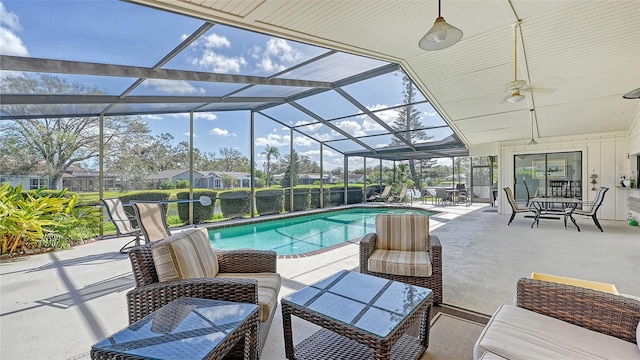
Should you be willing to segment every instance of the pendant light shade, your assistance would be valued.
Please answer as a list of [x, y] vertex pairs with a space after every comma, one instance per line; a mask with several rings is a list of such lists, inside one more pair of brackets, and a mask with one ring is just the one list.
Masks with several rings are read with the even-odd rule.
[[524, 99], [525, 98], [524, 96], [520, 94], [519, 89], [517, 89], [517, 88], [513, 90], [512, 95], [506, 100], [512, 103], [516, 103]]
[[440, 0], [438, 2], [438, 16], [430, 30], [419, 40], [419, 47], [424, 50], [430, 51], [443, 49], [451, 46], [458, 42], [463, 37], [463, 32], [459, 29], [447, 23], [444, 18], [440, 14]]
[[531, 139], [527, 145], [535, 145], [539, 144], [534, 140], [534, 116], [533, 111], [534, 113], [535, 109], [530, 109], [531, 128]]

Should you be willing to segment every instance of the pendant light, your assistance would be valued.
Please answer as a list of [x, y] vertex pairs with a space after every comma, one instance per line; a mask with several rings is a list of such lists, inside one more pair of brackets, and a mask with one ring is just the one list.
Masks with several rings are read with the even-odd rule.
[[512, 103], [516, 103], [526, 98], [520, 94], [520, 90], [525, 84], [526, 86], [526, 81], [517, 79], [517, 43], [518, 27], [520, 26], [520, 22], [518, 21], [513, 24], [514, 32], [514, 81], [507, 84], [508, 89], [512, 91], [511, 96], [506, 100]]
[[463, 32], [459, 29], [447, 23], [441, 15], [441, 5], [440, 0], [438, 0], [438, 16], [430, 30], [419, 40], [419, 47], [424, 50], [430, 51], [443, 49], [451, 46], [458, 42], [463, 37]]
[[539, 144], [534, 140], [534, 116], [533, 111], [534, 113], [535, 109], [530, 109], [531, 127], [531, 139], [529, 143], [526, 145], [535, 145]]

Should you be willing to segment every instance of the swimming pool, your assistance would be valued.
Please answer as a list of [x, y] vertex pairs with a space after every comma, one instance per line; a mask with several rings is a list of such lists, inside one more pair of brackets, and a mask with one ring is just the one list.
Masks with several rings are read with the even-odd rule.
[[283, 218], [249, 224], [220, 228], [208, 229], [209, 235], [212, 246], [217, 249], [231, 249], [248, 248], [262, 250], [274, 250], [280, 255], [297, 255], [320, 250], [360, 237], [375, 231], [375, 218], [376, 214], [397, 213], [421, 213], [431, 216], [434, 212], [402, 208], [355, 208], [343, 210], [324, 212], [311, 215]]

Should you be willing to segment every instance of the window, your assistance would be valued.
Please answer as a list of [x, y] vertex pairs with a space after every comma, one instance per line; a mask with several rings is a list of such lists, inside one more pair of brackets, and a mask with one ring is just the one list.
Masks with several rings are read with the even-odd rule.
[[518, 155], [514, 155], [515, 169], [514, 177], [515, 187], [515, 196], [517, 201], [527, 202], [530, 197], [559, 197], [582, 198], [582, 152], [573, 152], [549, 153]]
[[32, 190], [36, 190], [42, 187], [45, 187], [46, 185], [46, 179], [35, 178], [31, 178], [33, 179], [30, 179], [29, 189]]

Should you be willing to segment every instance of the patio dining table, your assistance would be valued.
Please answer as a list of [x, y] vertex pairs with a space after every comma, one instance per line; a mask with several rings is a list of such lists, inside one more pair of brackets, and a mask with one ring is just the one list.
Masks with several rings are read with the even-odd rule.
[[572, 216], [570, 216], [577, 207], [579, 205], [582, 203], [582, 200], [577, 198], [555, 197], [534, 197], [529, 200], [535, 209], [536, 213], [531, 227], [532, 229], [534, 225], [538, 226], [540, 218], [543, 212], [548, 211], [548, 205], [553, 204], [559, 203], [563, 205], [562, 209], [562, 213], [564, 216], [564, 224], [566, 229], [567, 216], [571, 218], [572, 221], [578, 230], [579, 231], [579, 227]]

